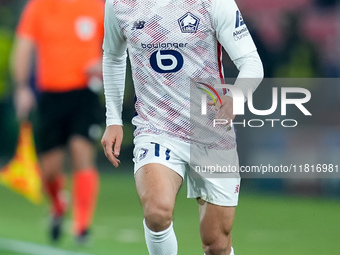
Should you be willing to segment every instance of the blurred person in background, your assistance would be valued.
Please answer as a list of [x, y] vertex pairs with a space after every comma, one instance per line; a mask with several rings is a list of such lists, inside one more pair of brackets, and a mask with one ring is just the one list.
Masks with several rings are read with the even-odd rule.
[[[99, 178], [95, 163], [94, 139], [91, 135], [90, 129], [101, 123], [104, 113], [97, 94], [91, 90], [89, 84], [95, 79], [101, 79], [101, 67], [104, 9], [104, 3], [100, 0], [29, 0], [21, 16], [16, 32], [16, 40], [13, 53], [12, 65], [14, 80], [16, 84], [15, 99], [16, 113], [19, 120], [23, 121], [27, 120], [32, 107], [37, 104], [38, 119], [36, 136], [36, 143], [42, 170], [44, 189], [51, 203], [51, 214], [50, 237], [53, 241], [59, 240], [61, 235], [63, 218], [67, 210], [67, 202], [63, 191], [65, 182], [63, 170], [65, 150], [68, 146], [72, 162], [73, 173], [72, 188], [73, 228], [76, 241], [81, 244], [87, 242], [99, 187]], [[36, 58], [36, 87], [38, 94], [38, 101], [35, 97], [29, 83], [32, 67], [32, 55]]]

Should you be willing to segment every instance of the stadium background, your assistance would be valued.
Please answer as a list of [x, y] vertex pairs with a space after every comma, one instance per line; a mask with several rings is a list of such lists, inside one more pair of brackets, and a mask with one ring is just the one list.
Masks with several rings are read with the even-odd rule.
[[[0, 185], [0, 254], [12, 255], [27, 254], [91, 254], [95, 255], [118, 254], [147, 254], [143, 238], [142, 214], [135, 190], [132, 173], [132, 128], [130, 121], [134, 113], [133, 106], [133, 92], [130, 75], [128, 72], [124, 111], [124, 137], [121, 168], [115, 170], [105, 158], [98, 140], [98, 163], [101, 174], [101, 190], [93, 230], [93, 239], [89, 247], [77, 247], [68, 230], [59, 246], [52, 246], [48, 241], [46, 234], [46, 227], [48, 220], [48, 209], [46, 203], [40, 206], [33, 205], [20, 196]], [[243, 180], [239, 204], [234, 226], [234, 245], [237, 254], [297, 254], [336, 254], [340, 249], [338, 238], [340, 230], [340, 178], [260, 178], [252, 179], [248, 178]], [[265, 77], [270, 78], [334, 78], [335, 83], [340, 74], [340, 0], [236, 0], [252, 34], [265, 67]], [[340, 146], [340, 115], [339, 86], [323, 87], [318, 83], [317, 93], [311, 95], [319, 98], [320, 104], [312, 105], [312, 109], [317, 109], [317, 117], [314, 121], [304, 122], [296, 131], [286, 132], [282, 129], [265, 128], [257, 129], [239, 129], [238, 138], [241, 164], [248, 165], [264, 161], [290, 163], [291, 156], [302, 159], [311, 158], [321, 161], [326, 158], [335, 164], [339, 164]], [[19, 127], [14, 114], [12, 101], [13, 83], [10, 77], [9, 60], [16, 25], [25, 0], [0, 0], [0, 169], [14, 156]], [[179, 242], [179, 252], [184, 255], [201, 254], [200, 241], [198, 231], [198, 215], [195, 201], [185, 199], [185, 188], [179, 194], [175, 214], [175, 228]], [[255, 94], [254, 101], [266, 102], [271, 92], [261, 87]], [[225, 55], [225, 69], [226, 77], [235, 77], [237, 71]], [[66, 168], [69, 172], [69, 163], [66, 161]]]

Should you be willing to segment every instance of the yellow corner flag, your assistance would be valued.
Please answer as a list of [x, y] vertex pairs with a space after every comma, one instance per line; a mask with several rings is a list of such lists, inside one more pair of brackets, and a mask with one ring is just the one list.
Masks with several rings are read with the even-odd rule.
[[42, 201], [42, 193], [41, 186], [42, 188], [41, 173], [40, 168], [38, 162], [34, 144], [33, 137], [32, 127], [30, 123], [26, 122], [27, 123], [21, 123], [18, 143], [15, 154], [13, 158], [4, 168], [0, 170], [0, 184], [3, 184], [7, 187], [17, 192], [35, 204], [40, 204]]

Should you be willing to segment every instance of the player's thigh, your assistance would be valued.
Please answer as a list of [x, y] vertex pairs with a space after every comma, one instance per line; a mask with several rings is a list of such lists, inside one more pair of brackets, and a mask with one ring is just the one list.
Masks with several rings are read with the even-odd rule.
[[177, 193], [182, 183], [182, 177], [177, 173], [166, 166], [158, 163], [151, 163], [141, 167], [135, 175], [136, 185], [137, 190], [143, 209], [144, 216], [146, 224], [152, 231], [162, 231], [170, 226], [173, 216], [173, 212]]
[[182, 183], [185, 173], [185, 164], [172, 150], [165, 146], [163, 146], [161, 141], [152, 141], [153, 137], [135, 138], [134, 159], [135, 165], [134, 167], [137, 190], [143, 205], [153, 202], [168, 204], [173, 205], [178, 190]]
[[175, 201], [176, 196], [179, 189], [182, 183], [182, 177], [177, 173], [171, 169], [164, 165], [157, 163], [151, 163], [143, 166], [139, 169], [135, 175], [135, 178], [137, 191], [143, 206], [147, 209], [154, 204], [165, 209], [166, 210], [173, 208]]
[[224, 247], [230, 249], [231, 243], [231, 232], [233, 224], [235, 212], [235, 207], [231, 206], [221, 206], [212, 204], [199, 199], [198, 201], [199, 205], [200, 223], [200, 232], [202, 240], [204, 246], [210, 246], [212, 245], [220, 247]]
[[[232, 150], [214, 150], [203, 148], [196, 148], [191, 153], [191, 161], [190, 163], [191, 171], [188, 176], [188, 197], [197, 198], [199, 202], [200, 222], [200, 232], [203, 245], [206, 254], [228, 254], [231, 248], [231, 231], [234, 219], [235, 207], [238, 203], [238, 199], [240, 183], [240, 178], [238, 172], [218, 172], [219, 169], [225, 169], [225, 166], [235, 166], [236, 171], [238, 168], [238, 158], [236, 148]], [[202, 171], [194, 171], [201, 169], [214, 169], [216, 172]], [[210, 166], [215, 166], [215, 168], [207, 168]]]
[[135, 165], [135, 176], [137, 191], [143, 207], [144, 215], [148, 227], [155, 231], [160, 231], [166, 228], [171, 223], [174, 205], [177, 193], [182, 183], [185, 173], [185, 163], [169, 147], [162, 145], [165, 142], [161, 140], [156, 141], [152, 136], [146, 136], [143, 138], [138, 137], [135, 140], [134, 159]]

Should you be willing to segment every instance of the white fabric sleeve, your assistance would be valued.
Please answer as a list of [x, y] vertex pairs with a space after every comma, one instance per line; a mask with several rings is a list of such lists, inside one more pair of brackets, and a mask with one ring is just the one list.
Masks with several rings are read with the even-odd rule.
[[122, 111], [124, 94], [125, 84], [126, 60], [126, 54], [119, 58], [113, 58], [112, 55], [108, 54], [104, 51], [103, 62], [103, 72], [104, 90], [106, 106], [106, 125], [122, 125]]
[[252, 52], [257, 49], [249, 32], [240, 12], [234, 0], [213, 0], [212, 5], [212, 10], [213, 24], [215, 28], [217, 40], [219, 41], [228, 54], [232, 61], [243, 56], [248, 53]]
[[122, 125], [122, 109], [125, 85], [126, 61], [127, 55], [126, 50], [127, 46], [125, 38], [116, 20], [113, 9], [112, 0], [107, 0], [105, 6], [104, 30], [105, 28], [103, 47], [104, 52], [103, 57], [103, 72], [104, 90], [106, 105], [106, 125]]
[[252, 52], [247, 54], [233, 61], [235, 65], [238, 69], [239, 73], [234, 85], [242, 90], [246, 102], [250, 91], [250, 96], [254, 92], [263, 79], [264, 73], [262, 62], [257, 51]]

